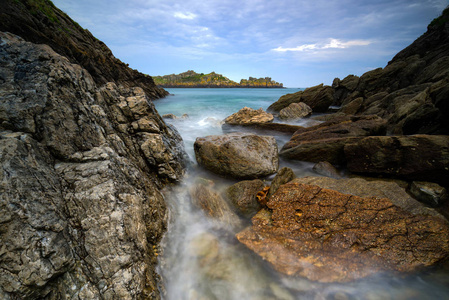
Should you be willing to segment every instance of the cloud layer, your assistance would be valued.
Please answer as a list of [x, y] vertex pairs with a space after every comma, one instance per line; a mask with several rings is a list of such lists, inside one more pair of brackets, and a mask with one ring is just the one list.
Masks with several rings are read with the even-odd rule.
[[53, 0], [55, 4], [108, 45], [117, 57], [143, 72], [153, 75], [178, 73], [191, 69], [201, 72], [217, 71], [237, 80], [250, 76], [263, 77], [268, 76], [289, 86], [305, 87], [322, 82], [329, 84], [333, 78], [353, 74], [360, 75], [370, 68], [383, 67], [392, 57], [424, 32], [428, 23], [440, 13], [449, 4], [449, 0], [390, 0], [368, 1], [346, 0], [333, 1], [323, 0], [308, 1], [302, 0], [281, 0], [277, 1], [259, 0], [238, 1], [234, 0], [220, 1], [172, 0], [158, 1], [130, 0], [126, 1], [110, 0]]

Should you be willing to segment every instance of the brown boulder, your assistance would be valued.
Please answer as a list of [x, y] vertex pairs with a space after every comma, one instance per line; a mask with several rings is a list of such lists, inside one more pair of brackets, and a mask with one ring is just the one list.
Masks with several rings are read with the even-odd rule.
[[303, 91], [295, 92], [297, 93], [283, 95], [279, 100], [268, 107], [267, 112], [278, 112], [282, 109], [288, 107], [292, 103], [297, 103], [302, 102], [308, 105], [315, 112], [325, 112], [333, 102], [334, 90], [329, 86], [325, 86], [322, 84], [316, 86], [308, 88]]
[[291, 276], [304, 276], [311, 280], [325, 282], [345, 282], [365, 277], [382, 271], [409, 272], [430, 265], [449, 257], [449, 227], [447, 221], [440, 216], [413, 214], [395, 205], [388, 198], [362, 197], [346, 194], [312, 185], [290, 182], [280, 187], [267, 204], [271, 211], [261, 210], [252, 220], [254, 225], [237, 234], [237, 239], [270, 263], [278, 271]]
[[238, 209], [239, 213], [246, 217], [250, 218], [258, 212], [262, 208], [258, 201], [256, 197], [257, 193], [262, 190], [266, 186], [262, 180], [257, 179], [255, 180], [248, 180], [239, 182], [231, 186], [226, 189], [226, 195], [233, 205]]
[[209, 182], [205, 180], [203, 182], [199, 182], [192, 186], [189, 190], [190, 196], [193, 204], [204, 211], [206, 215], [215, 221], [221, 223], [216, 223], [219, 224], [224, 225], [230, 228], [239, 227], [241, 224], [239, 217], [235, 214], [228, 203], [221, 197], [219, 193], [212, 188], [213, 182]]
[[344, 154], [344, 146], [348, 143], [357, 141], [362, 137], [373, 135], [381, 135], [385, 134], [386, 126], [386, 121], [376, 116], [340, 116], [321, 124], [306, 128], [304, 127], [295, 132], [289, 142], [286, 143], [280, 151], [279, 155], [285, 158], [298, 160], [315, 162], [326, 161], [336, 165], [341, 165], [346, 162]]
[[364, 138], [349, 144], [345, 145], [344, 150], [347, 161], [347, 167], [351, 172], [394, 176], [413, 180], [430, 181], [439, 183], [447, 186], [447, 178], [449, 178], [449, 136], [437, 135], [415, 135], [411, 136], [372, 136]]
[[279, 113], [279, 118], [282, 119], [298, 119], [306, 117], [311, 115], [312, 113], [312, 109], [306, 104], [302, 102], [298, 103], [293, 103], [291, 104], [287, 107], [282, 109]]
[[270, 185], [268, 192], [267, 192], [265, 200], [268, 201], [272, 195], [276, 192], [279, 187], [284, 184], [287, 183], [296, 178], [296, 176], [291, 168], [286, 167], [282, 167], [277, 173]]
[[248, 133], [230, 133], [223, 135], [197, 138], [194, 144], [195, 154], [198, 164], [215, 173], [227, 177], [242, 179], [254, 179], [274, 174], [278, 169], [279, 164], [277, 143], [274, 137], [266, 136], [260, 136]]
[[225, 124], [234, 125], [241, 125], [252, 124], [267, 123], [272, 122], [274, 118], [273, 115], [266, 112], [261, 108], [257, 110], [248, 107], [244, 107], [236, 113], [235, 113], [228, 117], [224, 120]]

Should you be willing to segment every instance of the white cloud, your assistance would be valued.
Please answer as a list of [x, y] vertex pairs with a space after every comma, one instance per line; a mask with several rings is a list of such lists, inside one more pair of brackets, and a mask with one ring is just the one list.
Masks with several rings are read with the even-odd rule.
[[351, 40], [346, 42], [336, 39], [330, 39], [328, 43], [314, 44], [306, 44], [302, 45], [292, 48], [285, 48], [281, 46], [271, 50], [278, 52], [302, 52], [314, 50], [318, 50], [329, 49], [333, 48], [336, 49], [340, 49], [349, 48], [355, 46], [365, 46], [371, 44], [372, 42], [368, 40]]
[[198, 16], [194, 14], [189, 12], [184, 13], [180, 12], [175, 12], [173, 16], [176, 18], [190, 20], [196, 19], [195, 18]]

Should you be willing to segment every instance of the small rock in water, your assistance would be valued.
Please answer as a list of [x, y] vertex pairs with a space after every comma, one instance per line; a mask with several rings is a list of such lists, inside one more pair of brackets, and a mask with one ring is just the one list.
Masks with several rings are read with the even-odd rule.
[[418, 181], [414, 181], [411, 185], [410, 189], [410, 193], [418, 200], [430, 206], [434, 207], [439, 206], [445, 202], [446, 202], [449, 196], [446, 189], [435, 183]]
[[263, 189], [265, 185], [263, 181], [259, 179], [254, 180], [248, 180], [239, 182], [227, 188], [226, 195], [229, 199], [243, 216], [249, 218], [256, 214], [261, 208], [256, 196], [259, 191]]
[[300, 119], [311, 115], [312, 113], [312, 109], [306, 104], [302, 102], [298, 103], [293, 103], [291, 104], [287, 107], [283, 109], [279, 112], [279, 118], [282, 119]]
[[165, 115], [161, 116], [165, 119], [177, 119], [179, 118], [175, 115], [171, 113], [167, 114], [163, 114]]
[[313, 170], [319, 174], [324, 176], [333, 178], [338, 179], [342, 177], [337, 169], [330, 163], [326, 161], [325, 161], [317, 163], [313, 166]]

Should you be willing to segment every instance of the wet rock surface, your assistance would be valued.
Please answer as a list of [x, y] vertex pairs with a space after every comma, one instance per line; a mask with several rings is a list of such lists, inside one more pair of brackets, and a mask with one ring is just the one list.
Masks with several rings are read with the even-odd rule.
[[194, 145], [195, 154], [198, 164], [215, 173], [227, 177], [242, 179], [254, 179], [270, 175], [275, 173], [279, 166], [277, 145], [274, 137], [266, 136], [262, 136], [246, 133], [231, 133], [229, 134], [197, 138]]
[[226, 189], [226, 196], [234, 205], [238, 209], [239, 213], [248, 218], [250, 218], [260, 210], [261, 206], [258, 201], [256, 196], [259, 191], [263, 190], [265, 183], [261, 180], [258, 179], [254, 180], [241, 181], [231, 186]]
[[269, 210], [261, 210], [252, 220], [254, 224], [236, 235], [240, 241], [267, 261], [279, 272], [292, 276], [302, 276], [314, 281], [329, 282], [343, 282], [361, 278], [383, 271], [400, 272], [410, 272], [431, 265], [448, 257], [449, 253], [449, 229], [447, 220], [437, 214], [415, 214], [395, 205], [388, 198], [362, 197], [346, 194], [312, 185], [290, 182], [280, 187], [267, 203]]
[[111, 82], [99, 87], [88, 71], [57, 54], [48, 46], [29, 43], [10, 33], [0, 33], [0, 71], [3, 79], [0, 83], [0, 157], [2, 169], [0, 173], [0, 203], [2, 252], [0, 259], [0, 298], [84, 298], [159, 298], [158, 277], [155, 272], [156, 257], [153, 251], [166, 229], [166, 209], [163, 197], [159, 191], [167, 183], [180, 181], [184, 171], [184, 152], [179, 134], [172, 128], [165, 125], [141, 87], [126, 88]]
[[228, 117], [224, 120], [225, 124], [234, 125], [245, 125], [254, 124], [267, 123], [272, 122], [274, 118], [273, 115], [266, 112], [261, 108], [257, 110], [248, 107], [244, 107], [236, 113]]

